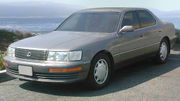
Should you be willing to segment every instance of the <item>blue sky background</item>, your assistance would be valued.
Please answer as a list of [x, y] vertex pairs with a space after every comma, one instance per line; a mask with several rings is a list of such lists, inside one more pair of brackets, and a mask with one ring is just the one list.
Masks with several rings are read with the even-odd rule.
[[22, 2], [34, 2], [32, 1], [37, 2], [45, 2], [45, 1], [62, 3], [72, 5], [77, 5], [89, 8], [94, 7], [116, 7], [114, 6], [121, 7], [139, 7], [152, 8], [157, 9], [163, 11], [180, 10], [180, 0], [1, 0], [0, 3], [5, 3]]
[[162, 20], [164, 21], [171, 22], [175, 25], [176, 28], [180, 29], [180, 0], [0, 0], [0, 29], [10, 29], [21, 30], [29, 32], [47, 32], [56, 28], [59, 24], [62, 21], [66, 18], [73, 13], [82, 9], [100, 7], [141, 7], [150, 9], [150, 10]]

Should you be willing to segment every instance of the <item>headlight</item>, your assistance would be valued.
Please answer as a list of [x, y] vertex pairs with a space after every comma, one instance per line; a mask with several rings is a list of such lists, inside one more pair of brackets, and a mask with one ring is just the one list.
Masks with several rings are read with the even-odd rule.
[[81, 60], [82, 56], [82, 51], [73, 51], [69, 52], [49, 52], [47, 60], [50, 61], [74, 61]]
[[68, 52], [56, 52], [55, 60], [58, 61], [68, 61], [69, 60], [68, 57]]
[[7, 55], [10, 57], [15, 57], [15, 48], [9, 47], [8, 46], [8, 50]]
[[82, 51], [72, 51], [74, 52], [70, 52], [69, 55], [69, 59], [72, 61], [77, 60], [81, 60], [82, 55]]
[[54, 61], [55, 59], [55, 54], [57, 53], [53, 52], [49, 52], [48, 55], [48, 56], [47, 60], [50, 61]]

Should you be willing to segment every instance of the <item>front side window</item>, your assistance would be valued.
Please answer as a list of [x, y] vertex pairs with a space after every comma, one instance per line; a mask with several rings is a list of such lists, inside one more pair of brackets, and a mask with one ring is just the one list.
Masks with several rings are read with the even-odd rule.
[[121, 28], [125, 26], [129, 26], [127, 25], [132, 26], [133, 26], [135, 30], [136, 29], [140, 28], [140, 26], [137, 16], [135, 12], [132, 11], [130, 12], [125, 13], [122, 23], [122, 24]]
[[117, 31], [118, 24], [119, 20], [120, 14], [119, 12], [86, 12], [82, 13], [78, 13], [74, 14], [70, 17], [61, 25], [60, 26], [60, 27], [56, 29], [59, 31], [73, 31], [90, 32], [104, 32], [111, 33]]
[[139, 17], [141, 24], [142, 29], [144, 27], [146, 27], [151, 26], [156, 24], [156, 21], [153, 16], [146, 11], [142, 10], [138, 11], [137, 12], [137, 13]]

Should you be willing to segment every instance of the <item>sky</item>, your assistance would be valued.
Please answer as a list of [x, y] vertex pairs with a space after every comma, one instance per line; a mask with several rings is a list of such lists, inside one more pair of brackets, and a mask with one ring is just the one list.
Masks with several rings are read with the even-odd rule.
[[19, 3], [17, 2], [30, 2], [34, 1], [35, 2], [40, 1], [44, 2], [45, 1], [53, 2], [57, 3], [56, 2], [65, 4], [81, 6], [89, 8], [96, 7], [139, 7], [152, 8], [163, 11], [170, 11], [175, 10], [180, 11], [180, 0], [0, 0], [0, 3], [7, 3], [11, 2], [11, 3], [15, 2]]

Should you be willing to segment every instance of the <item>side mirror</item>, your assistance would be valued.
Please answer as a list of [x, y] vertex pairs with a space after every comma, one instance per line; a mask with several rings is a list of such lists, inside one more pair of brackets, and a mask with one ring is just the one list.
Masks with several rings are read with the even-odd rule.
[[132, 26], [124, 26], [124, 27], [120, 29], [119, 33], [126, 32], [133, 32], [134, 31], [134, 27]]

